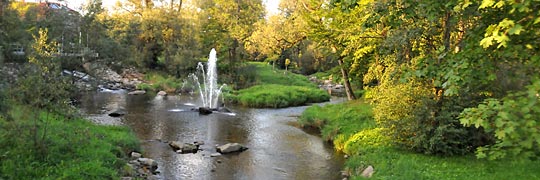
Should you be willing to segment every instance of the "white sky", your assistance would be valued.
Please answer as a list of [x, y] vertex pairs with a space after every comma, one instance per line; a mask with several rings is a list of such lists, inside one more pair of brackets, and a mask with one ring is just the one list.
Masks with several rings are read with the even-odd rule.
[[[270, 13], [267, 15], [277, 14], [280, 1], [281, 0], [263, 0], [264, 5], [265, 4], [267, 12]], [[87, 1], [85, 0], [64, 0], [64, 1], [68, 6], [69, 7], [75, 10], [80, 10], [81, 5]], [[123, 1], [121, 0], [102, 0], [103, 4], [103, 6], [108, 8], [110, 9], [115, 5], [117, 1]], [[26, 2], [39, 2], [39, 0], [26, 0]], [[54, 0], [53, 0], [49, 0], [49, 2], [58, 2]], [[46, 0], [41, 0], [44, 1]]]

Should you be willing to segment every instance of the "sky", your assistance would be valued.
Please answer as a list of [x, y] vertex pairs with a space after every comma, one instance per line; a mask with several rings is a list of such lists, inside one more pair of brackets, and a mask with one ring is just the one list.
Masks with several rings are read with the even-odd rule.
[[[278, 13], [278, 9], [280, 1], [281, 0], [263, 0], [263, 2], [266, 6], [266, 9], [268, 13], [269, 11], [269, 15], [276, 14]], [[83, 3], [87, 1], [85, 0], [64, 0], [64, 1], [70, 8], [78, 11]], [[109, 8], [114, 6], [118, 0], [103, 0], [103, 6]], [[39, 0], [26, 0], [26, 2], [30, 2], [34, 1], [35, 2], [39, 2]], [[49, 2], [55, 2], [55, 0], [49, 0]]]

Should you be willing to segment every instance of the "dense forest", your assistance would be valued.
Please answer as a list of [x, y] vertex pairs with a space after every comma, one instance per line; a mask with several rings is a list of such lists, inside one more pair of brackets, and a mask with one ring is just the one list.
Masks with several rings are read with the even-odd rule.
[[[361, 136], [366, 144], [387, 144], [412, 152], [434, 156], [467, 156], [474, 153], [477, 158], [493, 160], [508, 159], [537, 159], [540, 155], [540, 10], [540, 2], [536, 0], [484, 0], [480, 1], [460, 0], [438, 1], [392, 0], [281, 0], [278, 14], [267, 14], [262, 0], [125, 0], [110, 9], [104, 8], [101, 0], [89, 0], [77, 11], [52, 3], [27, 3], [19, 1], [0, 0], [0, 100], [0, 150], [15, 143], [20, 150], [29, 145], [36, 147], [28, 161], [52, 161], [47, 154], [54, 143], [47, 134], [52, 119], [78, 118], [72, 107], [75, 90], [61, 73], [63, 69], [84, 71], [84, 63], [99, 63], [117, 70], [131, 66], [145, 73], [159, 73], [179, 81], [195, 70], [198, 62], [206, 60], [208, 52], [214, 47], [219, 53], [221, 80], [235, 90], [245, 89], [256, 84], [254, 62], [264, 62], [276, 68], [333, 81], [344, 85], [349, 103], [339, 109], [359, 107], [371, 109], [369, 114], [359, 113], [361, 117], [347, 117], [345, 122], [362, 121], [366, 115], [374, 121], [366, 132], [355, 129], [342, 137], [343, 127], [326, 133], [323, 126], [333, 124], [321, 117], [317, 110], [307, 111], [303, 118], [307, 124], [318, 124], [340, 150], [353, 155], [365, 153], [346, 144]], [[5, 178], [2, 173], [13, 170], [7, 157], [10, 151], [0, 151], [0, 179]], [[8, 73], [13, 64], [17, 64], [20, 74], [15, 78]], [[279, 91], [280, 87], [273, 89], [260, 89]]]

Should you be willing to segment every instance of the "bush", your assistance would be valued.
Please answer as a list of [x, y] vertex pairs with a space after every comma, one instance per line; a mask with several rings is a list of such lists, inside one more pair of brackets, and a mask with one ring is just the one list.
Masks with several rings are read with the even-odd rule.
[[476, 107], [465, 109], [461, 115], [461, 121], [464, 125], [482, 129], [494, 135], [497, 140], [494, 144], [478, 148], [477, 153], [478, 158], [498, 159], [506, 157], [532, 158], [537, 159], [540, 157], [540, 133], [539, 129], [540, 119], [540, 100], [538, 92], [540, 91], [540, 81], [536, 81], [529, 85], [526, 90], [512, 93], [501, 99], [490, 98]]
[[458, 118], [460, 112], [472, 102], [462, 97], [448, 97], [443, 100], [437, 100], [432, 91], [426, 86], [420, 83], [408, 82], [410, 83], [390, 84], [384, 84], [373, 89], [367, 94], [374, 105], [374, 117], [378, 125], [386, 130], [388, 135], [392, 137], [393, 141], [400, 146], [428, 154], [457, 155], [469, 153], [476, 147], [483, 145], [490, 142], [488, 137], [481, 130], [465, 127], [460, 124]]

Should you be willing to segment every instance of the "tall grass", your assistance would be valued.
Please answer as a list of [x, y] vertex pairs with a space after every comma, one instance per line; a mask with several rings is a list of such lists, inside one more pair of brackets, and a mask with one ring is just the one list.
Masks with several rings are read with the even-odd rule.
[[[139, 151], [138, 141], [131, 131], [125, 127], [96, 125], [86, 120], [78, 118], [68, 119], [60, 115], [41, 113], [38, 120], [21, 118], [25, 111], [15, 107], [11, 112], [13, 118], [8, 120], [0, 115], [0, 179], [115, 179], [123, 175], [122, 169], [126, 164], [126, 154], [132, 151]], [[41, 138], [38, 143], [33, 142], [32, 131], [37, 131]], [[36, 127], [34, 122], [38, 122]]]

